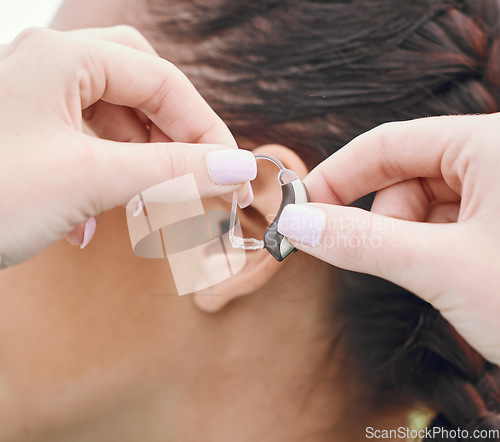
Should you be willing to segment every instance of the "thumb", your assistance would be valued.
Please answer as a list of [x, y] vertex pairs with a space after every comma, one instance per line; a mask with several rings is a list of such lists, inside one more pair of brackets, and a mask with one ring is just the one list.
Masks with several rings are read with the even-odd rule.
[[456, 238], [456, 224], [439, 224], [419, 223], [387, 217], [357, 208], [324, 204], [311, 203], [298, 205], [288, 204], [282, 212], [278, 226], [278, 231], [290, 240], [295, 247], [332, 265], [349, 270], [374, 275], [391, 281], [430, 300], [437, 287], [441, 287], [447, 276], [442, 264], [444, 255], [449, 255], [457, 244]]
[[[78, 170], [84, 169], [85, 183], [83, 191], [86, 197], [91, 203], [92, 207], [89, 213], [93, 215], [126, 203], [137, 194], [155, 185], [177, 177], [193, 174], [201, 197], [217, 196], [237, 190], [242, 184], [255, 178], [257, 171], [255, 159], [250, 151], [214, 144], [162, 143], [120, 143], [89, 137], [91, 141], [86, 145], [83, 161]], [[249, 191], [250, 186], [243, 186], [240, 191]], [[240, 195], [241, 200], [249, 195]]]

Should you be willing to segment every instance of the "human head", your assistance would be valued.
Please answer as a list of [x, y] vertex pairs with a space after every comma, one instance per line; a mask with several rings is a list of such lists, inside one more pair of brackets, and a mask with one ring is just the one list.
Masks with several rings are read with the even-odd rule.
[[[498, 36], [499, 2], [490, 0], [438, 1], [361, 0], [356, 2], [278, 1], [149, 0], [144, 2], [140, 22], [134, 22], [155, 44], [158, 51], [183, 69], [245, 147], [252, 148], [262, 143], [277, 142], [293, 150], [310, 167], [360, 133], [383, 122], [434, 115], [497, 111], [499, 106], [498, 86], [500, 66]], [[419, 400], [437, 412], [435, 424], [451, 428], [486, 428], [499, 426], [498, 371], [468, 347], [432, 307], [399, 288], [372, 278], [345, 272], [339, 283], [344, 292], [332, 313], [332, 320], [342, 318], [344, 325], [342, 339], [348, 347], [360, 381], [376, 402], [383, 393], [395, 400], [399, 392], [409, 402]]]

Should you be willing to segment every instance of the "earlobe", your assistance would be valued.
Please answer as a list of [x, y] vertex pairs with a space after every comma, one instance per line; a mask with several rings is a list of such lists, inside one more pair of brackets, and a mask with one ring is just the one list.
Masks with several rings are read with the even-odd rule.
[[[228, 303], [237, 298], [258, 291], [286, 265], [287, 261], [295, 259], [293, 254], [281, 263], [277, 261], [265, 250], [256, 250], [254, 251], [246, 251], [246, 262], [242, 270], [223, 282], [195, 294], [193, 299], [198, 308], [206, 312], [216, 312], [224, 308]], [[273, 164], [262, 160], [258, 165], [258, 172], [257, 177], [252, 183], [255, 197], [251, 207], [238, 211], [238, 216], [245, 235], [262, 239], [265, 230], [275, 216], [281, 201], [281, 189], [277, 178], [279, 170]], [[274, 144], [261, 146], [253, 150], [255, 155], [261, 154], [270, 155], [281, 161], [285, 167], [294, 171], [300, 178], [304, 178], [308, 172], [306, 165], [294, 151], [284, 146]]]

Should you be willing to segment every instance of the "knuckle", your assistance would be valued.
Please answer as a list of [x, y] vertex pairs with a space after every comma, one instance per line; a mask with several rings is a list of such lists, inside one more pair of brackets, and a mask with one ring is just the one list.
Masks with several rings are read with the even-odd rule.
[[14, 41], [19, 43], [23, 42], [40, 41], [40, 39], [44, 39], [53, 32], [43, 27], [30, 27], [23, 30], [19, 34]]
[[330, 184], [329, 179], [330, 175], [330, 171], [328, 167], [318, 167], [316, 176], [317, 181], [317, 185], [325, 196], [325, 200], [335, 204], [344, 206], [350, 203], [334, 188], [334, 186]]
[[389, 122], [385, 122], [376, 127], [375, 130], [379, 130], [380, 131], [384, 134], [386, 135], [392, 133], [395, 128], [399, 126], [402, 122], [395, 121], [391, 121]]
[[57, 34], [53, 31], [42, 27], [32, 27], [25, 29], [20, 33], [16, 37], [11, 44], [11, 49], [14, 51], [20, 51], [24, 50], [29, 51], [31, 55], [39, 54], [41, 49], [53, 42], [54, 36]]
[[[100, 61], [99, 55], [91, 45], [78, 45], [71, 54], [72, 58], [71, 73], [73, 82], [78, 85], [82, 108], [85, 109], [95, 101], [95, 97], [101, 97], [105, 92], [107, 86], [106, 82], [100, 81], [97, 79], [105, 78], [103, 65]], [[99, 90], [97, 87], [99, 84]]]
[[395, 132], [401, 123], [399, 122], [387, 122], [374, 129], [375, 141], [375, 145], [378, 146], [378, 166], [380, 171], [388, 181], [392, 181], [395, 177], [399, 177], [404, 175], [401, 165], [395, 160], [394, 153], [392, 146], [392, 138]]
[[146, 41], [146, 39], [142, 33], [136, 28], [130, 25], [121, 24], [113, 27], [114, 32], [119, 35], [122, 35], [127, 38], [134, 40]]
[[106, 31], [111, 36], [111, 40], [115, 42], [138, 50], [142, 52], [148, 53], [152, 55], [157, 55], [154, 49], [144, 35], [136, 28], [132, 26], [128, 25], [118, 25]]
[[[164, 75], [154, 93], [152, 94], [138, 106], [139, 109], [144, 111], [149, 114], [158, 114], [167, 102], [172, 89], [172, 84], [175, 83], [174, 76], [179, 74], [181, 72], [173, 64], [163, 59], [158, 58], [157, 62], [162, 64]], [[171, 125], [172, 121], [167, 122]]]
[[376, 127], [366, 134], [371, 134], [375, 139], [378, 145], [381, 149], [385, 150], [389, 144], [391, 138], [398, 127], [402, 123], [398, 122], [386, 122]]

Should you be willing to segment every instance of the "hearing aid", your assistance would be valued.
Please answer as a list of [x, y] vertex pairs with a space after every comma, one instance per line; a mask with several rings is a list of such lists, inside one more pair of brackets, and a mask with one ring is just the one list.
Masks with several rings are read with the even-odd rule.
[[266, 160], [272, 162], [279, 168], [278, 177], [278, 181], [281, 187], [282, 195], [281, 203], [274, 219], [268, 227], [265, 232], [263, 240], [259, 240], [254, 238], [245, 238], [234, 236], [234, 230], [236, 223], [236, 215], [238, 199], [236, 191], [233, 195], [231, 214], [229, 232], [229, 238], [233, 247], [248, 250], [266, 249], [277, 261], [283, 261], [288, 255], [296, 250], [284, 236], [278, 230], [278, 224], [284, 208], [289, 204], [304, 204], [310, 201], [309, 195], [305, 185], [296, 173], [289, 169], [285, 168], [283, 164], [277, 159], [269, 155], [262, 155], [255, 155], [255, 160]]

